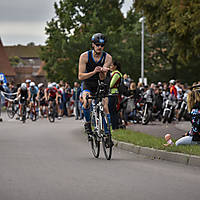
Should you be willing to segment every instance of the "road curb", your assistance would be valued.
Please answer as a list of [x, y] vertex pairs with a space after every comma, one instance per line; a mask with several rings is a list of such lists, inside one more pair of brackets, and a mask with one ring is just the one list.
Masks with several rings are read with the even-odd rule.
[[115, 140], [113, 140], [116, 147], [127, 151], [146, 156], [152, 159], [158, 159], [170, 161], [180, 163], [187, 165], [200, 167], [200, 157], [198, 156], [191, 155], [187, 154], [173, 152], [169, 152], [164, 150], [160, 150], [147, 147], [143, 147], [132, 144], [119, 141]]

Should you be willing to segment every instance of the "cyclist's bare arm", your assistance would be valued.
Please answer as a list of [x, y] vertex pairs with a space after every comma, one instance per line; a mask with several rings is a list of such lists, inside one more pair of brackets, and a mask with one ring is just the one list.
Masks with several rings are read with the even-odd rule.
[[83, 80], [87, 79], [91, 77], [98, 72], [101, 72], [101, 68], [102, 67], [98, 66], [93, 70], [95, 71], [90, 72], [86, 72], [86, 65], [88, 61], [88, 52], [84, 52], [83, 55], [82, 53], [79, 59], [79, 71], [78, 76], [79, 80]]
[[56, 104], [58, 104], [58, 90], [56, 93]]
[[31, 93], [29, 88], [28, 90], [28, 101], [30, 101], [31, 97]]
[[45, 100], [48, 101], [48, 94], [47, 89], [45, 89], [44, 96], [45, 96]]
[[102, 69], [102, 70], [99, 75], [100, 79], [100, 80], [104, 80], [106, 77], [106, 75], [109, 70], [109, 68], [112, 63], [112, 57], [109, 53], [108, 55], [107, 53], [105, 62]]
[[17, 101], [20, 97], [21, 91], [21, 88], [18, 88], [17, 93]]
[[38, 91], [36, 98], [37, 101], [39, 101], [39, 93], [41, 92]]

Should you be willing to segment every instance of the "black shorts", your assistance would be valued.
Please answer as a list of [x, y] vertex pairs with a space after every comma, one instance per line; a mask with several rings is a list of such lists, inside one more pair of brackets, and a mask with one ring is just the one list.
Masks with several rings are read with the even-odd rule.
[[48, 105], [45, 100], [43, 100], [39, 102], [40, 104], [40, 106], [48, 106]]
[[49, 99], [49, 101], [55, 101], [56, 99], [56, 97], [54, 97], [50, 96]]
[[[98, 84], [94, 82], [93, 84], [89, 83], [91, 84], [86, 84], [84, 83], [83, 87], [83, 91], [86, 90], [84, 91], [89, 91], [93, 97], [97, 92], [98, 88]], [[105, 94], [106, 96], [109, 92], [109, 87], [107, 84], [104, 89], [105, 90]]]
[[83, 89], [83, 91], [87, 91], [91, 93], [92, 97], [93, 96], [96, 94], [97, 90], [98, 84], [94, 83], [94, 84], [89, 83], [91, 84], [88, 84], [84, 82]]
[[20, 97], [19, 103], [22, 104], [27, 101], [27, 97]]

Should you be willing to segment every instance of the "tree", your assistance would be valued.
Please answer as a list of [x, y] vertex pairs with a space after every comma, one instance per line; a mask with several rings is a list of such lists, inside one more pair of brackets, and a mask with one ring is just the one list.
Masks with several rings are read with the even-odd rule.
[[[178, 0], [162, 0], [146, 1], [142, 1], [136, 0], [134, 5], [138, 13], [139, 12], [143, 12], [146, 18], [146, 24], [151, 35], [156, 35], [161, 34], [166, 35], [168, 40], [170, 44], [170, 49], [169, 47], [167, 53], [168, 58], [172, 61], [171, 65], [174, 70], [173, 75], [184, 80], [186, 76], [183, 76], [182, 70], [190, 72], [196, 73], [195, 69], [197, 68], [196, 63], [199, 63], [200, 57], [200, 33], [199, 29], [200, 21], [200, 11], [199, 13], [200, 6], [200, 2], [195, 0], [188, 1]], [[190, 82], [194, 80], [194, 76], [190, 77]], [[161, 47], [165, 49], [165, 46]]]

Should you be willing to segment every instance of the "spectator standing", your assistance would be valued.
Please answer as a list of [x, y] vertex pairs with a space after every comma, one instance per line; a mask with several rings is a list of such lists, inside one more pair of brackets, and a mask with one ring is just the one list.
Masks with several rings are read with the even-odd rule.
[[70, 86], [67, 82], [65, 85], [65, 96], [66, 104], [67, 116], [70, 117], [71, 117], [72, 113], [71, 108], [71, 101], [70, 103], [72, 95], [72, 91]]
[[[121, 72], [121, 64], [116, 61], [115, 61], [111, 64], [110, 69], [112, 71], [111, 75], [110, 86], [110, 90], [111, 94], [119, 94], [118, 87], [119, 87], [122, 76]], [[119, 128], [119, 117], [117, 113], [117, 109], [118, 97], [117, 95], [114, 95], [109, 97], [109, 104], [108, 104], [110, 116], [111, 118], [112, 129], [114, 130]]]
[[75, 111], [75, 119], [78, 120], [80, 116], [80, 101], [79, 97], [80, 97], [81, 90], [80, 86], [78, 82], [74, 82], [73, 95], [72, 97], [74, 101]]
[[126, 74], [125, 73], [123, 77], [124, 83], [124, 84], [128, 89], [130, 86], [130, 79], [128, 75]]

